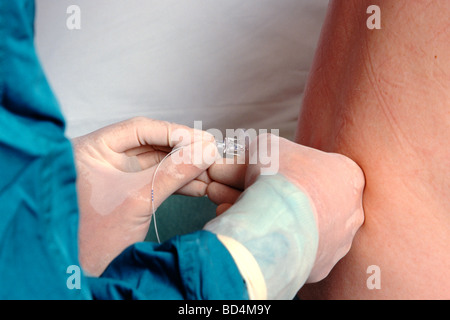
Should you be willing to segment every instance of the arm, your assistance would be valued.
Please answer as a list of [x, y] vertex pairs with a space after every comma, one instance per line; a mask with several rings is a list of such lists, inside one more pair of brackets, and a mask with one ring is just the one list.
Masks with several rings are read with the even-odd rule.
[[[365, 224], [356, 237], [351, 251], [336, 267], [326, 280], [303, 291], [303, 297], [320, 298], [403, 298], [448, 297], [449, 283], [439, 275], [450, 268], [449, 239], [449, 202], [450, 192], [448, 162], [449, 157], [450, 125], [450, 31], [449, 27], [450, 1], [395, 1], [389, 0], [369, 1], [351, 0], [347, 1], [331, 1], [305, 94], [298, 125], [297, 142], [326, 151], [341, 153], [356, 161], [364, 171], [366, 178], [364, 197]], [[382, 290], [368, 290], [366, 283], [368, 276], [366, 272], [369, 265], [378, 265], [382, 273]], [[381, 8], [381, 30], [370, 30], [366, 27], [367, 7], [374, 4]]]
[[97, 278], [88, 278], [91, 291], [94, 299], [102, 300], [119, 299], [141, 299], [172, 300], [176, 299], [191, 300], [240, 300], [249, 298], [246, 285], [231, 255], [216, 235], [205, 231], [200, 231], [191, 234], [175, 237], [161, 244], [145, 242], [132, 245], [111, 262], [103, 274]]

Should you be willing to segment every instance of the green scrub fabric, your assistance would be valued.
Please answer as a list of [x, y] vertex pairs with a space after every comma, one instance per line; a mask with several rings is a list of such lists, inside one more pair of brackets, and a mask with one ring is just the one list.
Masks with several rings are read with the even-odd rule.
[[244, 282], [231, 256], [213, 233], [200, 231], [170, 239], [161, 245], [145, 242], [131, 246], [115, 259], [100, 278], [80, 276], [80, 288], [70, 288], [69, 283], [75, 274], [70, 266], [79, 266], [77, 240], [78, 212], [75, 182], [76, 176], [71, 145], [64, 135], [65, 122], [40, 65], [34, 46], [34, 17], [35, 5], [33, 0], [0, 0], [0, 299], [248, 299]]

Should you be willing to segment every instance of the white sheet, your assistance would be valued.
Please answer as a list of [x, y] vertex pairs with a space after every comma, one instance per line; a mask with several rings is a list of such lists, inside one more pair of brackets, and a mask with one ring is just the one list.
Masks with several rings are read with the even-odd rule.
[[[105, 125], [135, 116], [145, 116], [193, 126], [195, 120], [203, 120], [203, 129], [216, 128], [223, 130], [230, 128], [279, 129], [282, 136], [289, 138], [293, 137], [304, 87], [329, 0], [183, 0], [37, 0], [36, 41], [39, 54], [51, 84], [61, 104], [68, 126], [67, 135], [73, 137], [90, 132]], [[77, 4], [81, 10], [81, 30], [68, 30], [66, 26], [67, 6]]]

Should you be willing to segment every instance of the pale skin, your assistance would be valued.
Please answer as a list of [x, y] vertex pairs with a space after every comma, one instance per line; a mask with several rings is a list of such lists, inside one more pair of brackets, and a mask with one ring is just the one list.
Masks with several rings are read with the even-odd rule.
[[[300, 297], [309, 299], [450, 299], [450, 215], [450, 129], [450, 1], [414, 1], [383, 0], [376, 1], [348, 0], [331, 2], [311, 73], [298, 123], [297, 142], [324, 151], [341, 153], [351, 158], [363, 169], [366, 179], [366, 186], [363, 198], [365, 217], [365, 223], [356, 236], [349, 254], [339, 262], [328, 277], [318, 284], [306, 286], [301, 290]], [[366, 27], [367, 7], [374, 4], [381, 8], [382, 30], [370, 30]], [[372, 265], [379, 266], [381, 273], [381, 289], [369, 290], [366, 283], [369, 276], [366, 269]]]

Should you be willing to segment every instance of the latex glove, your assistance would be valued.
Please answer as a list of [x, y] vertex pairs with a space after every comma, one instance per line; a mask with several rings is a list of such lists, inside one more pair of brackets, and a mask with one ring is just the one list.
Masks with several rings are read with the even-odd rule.
[[309, 198], [287, 179], [281, 175], [273, 176], [259, 176], [255, 183], [248, 187], [232, 206], [224, 213], [206, 224], [204, 229], [215, 233], [233, 257], [237, 266], [246, 282], [250, 299], [292, 299], [308, 277], [315, 261], [318, 243], [318, 234], [315, 217]]
[[[73, 140], [77, 172], [77, 187], [80, 212], [79, 242], [80, 260], [85, 271], [92, 275], [100, 275], [109, 263], [128, 246], [145, 239], [151, 220], [151, 186], [153, 175], [158, 164], [172, 148], [184, 146], [183, 150], [170, 156], [161, 166], [156, 176], [154, 190], [154, 202], [156, 208], [169, 196], [177, 191], [182, 194], [193, 196], [203, 196], [209, 181], [205, 171], [213, 161], [201, 156], [196, 162], [188, 160], [193, 156], [194, 150], [216, 150], [213, 135], [183, 126], [144, 118], [135, 118], [130, 120], [109, 126], [87, 135]], [[171, 160], [176, 155], [180, 158], [175, 165]]]
[[[307, 282], [316, 282], [325, 278], [337, 262], [349, 252], [354, 237], [364, 220], [362, 201], [362, 195], [365, 183], [364, 176], [358, 165], [350, 159], [342, 155], [324, 152], [303, 146], [284, 139], [270, 135], [262, 135], [250, 144], [250, 152], [253, 156], [257, 151], [259, 145], [279, 145], [279, 173], [283, 175], [310, 198], [314, 211], [319, 232], [319, 245], [314, 265]], [[216, 181], [209, 184], [207, 191], [209, 198], [219, 205], [218, 215], [230, 207], [243, 188], [247, 188], [256, 180], [264, 166], [259, 163], [246, 165], [214, 164], [208, 171], [210, 178]], [[294, 268], [299, 268], [299, 266], [290, 266]]]

